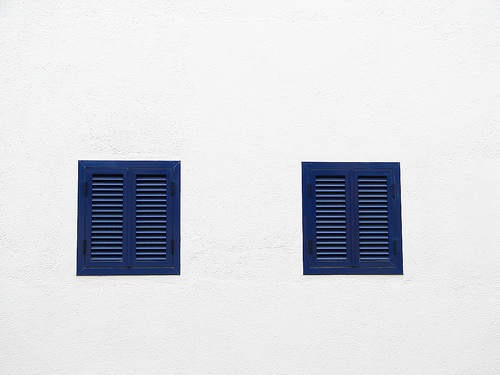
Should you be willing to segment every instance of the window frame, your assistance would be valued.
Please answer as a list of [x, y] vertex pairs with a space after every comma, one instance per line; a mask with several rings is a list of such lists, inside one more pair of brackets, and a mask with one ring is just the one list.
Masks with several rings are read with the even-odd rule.
[[[98, 276], [111, 275], [180, 275], [180, 166], [180, 161], [121, 161], [99, 160], [78, 160], [78, 182], [77, 247], [77, 276], [94, 275]], [[170, 170], [165, 173], [170, 174], [174, 189], [173, 195], [170, 200], [171, 204], [171, 213], [166, 211], [171, 218], [171, 225], [166, 227], [170, 231], [174, 246], [171, 266], [153, 266], [139, 267], [133, 266], [134, 262], [130, 261], [131, 266], [117, 267], [90, 267], [85, 260], [84, 241], [88, 235], [85, 231], [89, 201], [92, 195], [85, 196], [86, 180], [88, 169], [101, 169], [107, 172], [126, 169], [127, 176], [136, 173], [137, 169], [154, 170]], [[124, 208], [124, 232], [128, 231], [133, 232], [135, 220], [132, 219], [133, 208], [132, 206], [133, 184], [128, 185], [129, 191], [124, 187], [124, 196], [128, 195], [129, 205], [127, 212]], [[124, 258], [131, 256], [133, 250], [128, 242], [131, 236], [127, 234], [124, 238], [123, 253]], [[167, 194], [171, 195], [171, 186], [167, 185]], [[87, 244], [86, 253], [90, 253], [90, 244]], [[167, 243], [167, 247], [169, 250], [171, 244]]]
[[[400, 162], [302, 162], [302, 210], [303, 232], [303, 275], [348, 275], [352, 274], [365, 275], [403, 275], [402, 240], [401, 202]], [[391, 251], [395, 246], [395, 254], [390, 261], [380, 261], [381, 266], [376, 266], [379, 261], [359, 262], [360, 249], [357, 245], [359, 239], [355, 231], [354, 226], [359, 214], [354, 202], [357, 198], [357, 184], [354, 180], [354, 176], [365, 174], [370, 174], [370, 171], [377, 171], [378, 176], [386, 173], [391, 176], [394, 192], [394, 196], [389, 204], [388, 215], [393, 221], [389, 220], [389, 232], [395, 242], [389, 244]], [[316, 173], [325, 173], [326, 170], [336, 170], [339, 175], [349, 175], [349, 182], [346, 181], [346, 221], [352, 228], [347, 230], [347, 262], [341, 262], [319, 261], [316, 257], [316, 237], [313, 231], [315, 225], [315, 185], [311, 178]], [[312, 243], [311, 255], [309, 248]], [[322, 262], [331, 264], [321, 265]], [[308, 196], [311, 188], [311, 197]]]

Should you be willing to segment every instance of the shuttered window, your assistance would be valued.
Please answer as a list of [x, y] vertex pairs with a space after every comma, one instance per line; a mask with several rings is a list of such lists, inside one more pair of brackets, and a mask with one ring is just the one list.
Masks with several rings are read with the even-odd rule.
[[403, 270], [401, 230], [400, 168], [399, 163], [338, 163], [304, 162], [302, 166], [303, 194], [303, 231], [304, 245], [303, 256], [304, 274], [402, 274]]
[[79, 161], [77, 275], [131, 275], [180, 274], [180, 162], [162, 161]]

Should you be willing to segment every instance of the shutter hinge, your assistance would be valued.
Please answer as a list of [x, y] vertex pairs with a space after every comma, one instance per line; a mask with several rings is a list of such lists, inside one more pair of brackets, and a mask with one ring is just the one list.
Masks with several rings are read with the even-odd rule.
[[86, 252], [86, 241], [84, 238], [83, 243], [83, 253], [85, 256]]
[[398, 254], [397, 253], [397, 241], [396, 238], [393, 242], [394, 251], [394, 255]]
[[392, 197], [395, 198], [395, 183], [392, 183]]
[[309, 254], [312, 254], [312, 240], [310, 240], [309, 243]]
[[84, 196], [87, 196], [87, 181], [85, 181], [84, 184]]
[[171, 253], [174, 254], [175, 247], [174, 243], [174, 239], [171, 239]]
[[308, 196], [311, 197], [311, 183], [308, 183]]
[[171, 195], [174, 196], [175, 186], [173, 180], [171, 183]]

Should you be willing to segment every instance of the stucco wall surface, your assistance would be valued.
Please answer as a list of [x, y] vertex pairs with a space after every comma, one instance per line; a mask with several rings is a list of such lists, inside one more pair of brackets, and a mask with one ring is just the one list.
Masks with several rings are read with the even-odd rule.
[[[494, 1], [326, 1], [319, 0], [235, 1], [27, 1], [0, 1], [0, 374], [500, 374], [500, 129], [500, 2]], [[182, 160], [181, 229], [181, 276], [76, 277], [77, 159]], [[404, 276], [302, 276], [301, 161], [401, 161]]]

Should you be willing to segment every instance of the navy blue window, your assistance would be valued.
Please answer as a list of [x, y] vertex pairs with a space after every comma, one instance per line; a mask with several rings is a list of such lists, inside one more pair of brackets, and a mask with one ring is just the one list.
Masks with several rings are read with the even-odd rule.
[[180, 275], [180, 161], [78, 161], [78, 220], [77, 275]]
[[303, 202], [303, 270], [305, 275], [320, 274], [403, 274], [401, 226], [400, 168], [399, 163], [302, 162]]

